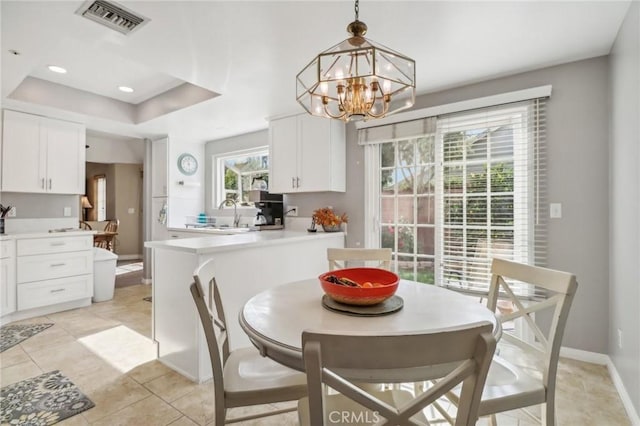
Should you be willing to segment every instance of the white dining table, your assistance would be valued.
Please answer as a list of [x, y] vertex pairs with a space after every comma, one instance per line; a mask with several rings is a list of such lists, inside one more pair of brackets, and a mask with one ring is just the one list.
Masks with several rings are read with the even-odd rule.
[[259, 293], [246, 302], [239, 315], [240, 325], [261, 353], [280, 363], [303, 372], [301, 339], [303, 330], [309, 330], [346, 335], [387, 335], [403, 333], [431, 333], [436, 331], [468, 326], [480, 322], [490, 322], [493, 326], [493, 334], [498, 340], [502, 331], [500, 324], [493, 312], [488, 309], [476, 299], [437, 286], [405, 280], [401, 280], [396, 293], [403, 301], [403, 307], [399, 311], [380, 316], [354, 316], [332, 311], [323, 307], [321, 300], [324, 293], [317, 278], [280, 285]]

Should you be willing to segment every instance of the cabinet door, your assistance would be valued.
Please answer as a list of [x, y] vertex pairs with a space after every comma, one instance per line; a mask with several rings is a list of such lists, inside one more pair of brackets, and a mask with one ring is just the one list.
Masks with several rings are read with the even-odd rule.
[[85, 175], [85, 131], [84, 126], [76, 123], [47, 119], [42, 119], [42, 136], [46, 139], [47, 153], [47, 177], [46, 186], [48, 192], [63, 194], [84, 194]]
[[167, 157], [168, 159], [167, 151], [168, 147], [167, 143], [168, 139], [161, 139], [163, 140], [154, 141], [152, 145], [152, 168], [151, 172], [152, 186], [152, 197], [167, 197], [167, 174], [168, 166]]
[[40, 117], [28, 114], [4, 110], [2, 150], [2, 190], [17, 192], [45, 192], [46, 176], [46, 149], [42, 144], [40, 133]]
[[269, 173], [269, 192], [274, 193], [288, 193], [297, 191], [295, 179], [298, 177], [297, 168], [297, 145], [298, 141], [297, 122], [297, 116], [271, 121], [269, 129], [270, 146], [269, 157], [270, 168]]
[[0, 260], [0, 317], [13, 312], [16, 310], [16, 287], [14, 258], [5, 258]]
[[300, 136], [300, 141], [298, 147], [299, 179], [298, 191], [304, 192], [325, 191], [331, 189], [331, 142], [331, 120], [324, 118], [315, 117], [310, 115], [303, 115], [298, 117], [298, 121]]

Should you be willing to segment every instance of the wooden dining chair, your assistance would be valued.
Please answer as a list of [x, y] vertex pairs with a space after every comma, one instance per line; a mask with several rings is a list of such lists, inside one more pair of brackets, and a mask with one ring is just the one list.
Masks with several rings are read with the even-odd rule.
[[[213, 374], [215, 409], [215, 426], [294, 411], [295, 407], [229, 419], [226, 418], [228, 408], [297, 400], [308, 394], [305, 375], [262, 356], [254, 346], [229, 351], [228, 332], [222, 302], [215, 278], [213, 259], [201, 264], [194, 272], [194, 281], [190, 288], [201, 322], [207, 342]], [[207, 288], [208, 292], [203, 291]]]
[[327, 257], [329, 264], [329, 270], [341, 269], [353, 266], [353, 262], [357, 262], [359, 267], [368, 262], [373, 262], [375, 267], [379, 267], [385, 269], [390, 269], [392, 257], [392, 250], [388, 248], [370, 249], [362, 248], [327, 248]]
[[[404, 334], [384, 336], [374, 335], [349, 336], [305, 331], [302, 336], [303, 356], [309, 391], [308, 397], [301, 399], [298, 404], [300, 424], [316, 426], [334, 424], [346, 418], [349, 425], [362, 425], [379, 424], [384, 417], [390, 425], [418, 425], [429, 424], [422, 411], [456, 385], [463, 384], [455, 424], [461, 426], [474, 425], [477, 419], [480, 397], [496, 343], [490, 322], [481, 322], [462, 328], [443, 330], [427, 333]], [[386, 382], [404, 382], [409, 377], [419, 379], [418, 374], [425, 380], [427, 375], [441, 377], [438, 383], [415, 398], [409, 391], [395, 389], [382, 391], [362, 387], [350, 379]], [[323, 392], [323, 385], [328, 386], [338, 394]]]
[[86, 230], [92, 230], [92, 228], [90, 224], [84, 221], [79, 221], [79, 229]]
[[[519, 319], [524, 326], [529, 329], [534, 337], [532, 342], [517, 336], [505, 327], [500, 343], [489, 372], [479, 409], [480, 416], [491, 416], [490, 421], [493, 425], [497, 424], [495, 414], [501, 412], [529, 407], [542, 404], [542, 411], [540, 419], [526, 410], [527, 414], [542, 425], [551, 426], [556, 424], [555, 403], [556, 378], [561, 344], [570, 309], [577, 287], [576, 277], [570, 273], [494, 258], [491, 267], [491, 282], [487, 307], [495, 312], [501, 323], [509, 322]], [[513, 288], [524, 283], [542, 289], [548, 294], [544, 300], [535, 300], [523, 301]], [[544, 311], [551, 311], [551, 324], [545, 333], [535, 321], [534, 314]], [[509, 300], [514, 307], [513, 311], [505, 314], [501, 313], [498, 304], [498, 299]], [[454, 392], [453, 399], [457, 398]]]

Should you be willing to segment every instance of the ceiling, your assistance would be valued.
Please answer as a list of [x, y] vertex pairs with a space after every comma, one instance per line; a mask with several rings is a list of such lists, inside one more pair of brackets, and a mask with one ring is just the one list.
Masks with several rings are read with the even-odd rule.
[[[84, 122], [88, 129], [129, 137], [154, 139], [168, 134], [173, 140], [195, 143], [208, 141], [267, 128], [267, 118], [304, 111], [296, 102], [295, 75], [318, 53], [347, 38], [346, 25], [354, 19], [354, 4], [350, 1], [118, 1], [120, 5], [149, 18], [149, 22], [129, 35], [124, 35], [75, 14], [84, 1], [1, 1], [1, 78], [2, 107]], [[417, 93], [421, 94], [539, 68], [608, 54], [631, 1], [501, 1], [496, 2], [363, 0], [360, 4], [360, 17], [369, 27], [367, 37], [415, 59], [417, 75]], [[25, 100], [11, 99], [11, 95], [28, 76], [64, 86], [93, 94], [91, 102], [120, 105], [137, 104], [186, 82], [219, 95], [139, 123], [113, 119], [112, 115], [100, 115], [100, 108], [86, 109], [39, 101], [37, 96]], [[53, 63], [69, 70], [66, 74], [54, 74], [45, 68]], [[116, 90], [121, 84], [135, 88], [135, 93], [125, 94]]]

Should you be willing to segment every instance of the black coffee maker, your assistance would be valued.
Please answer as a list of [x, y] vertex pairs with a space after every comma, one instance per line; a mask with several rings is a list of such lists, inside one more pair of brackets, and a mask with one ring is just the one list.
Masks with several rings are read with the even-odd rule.
[[261, 230], [276, 229], [284, 229], [284, 216], [283, 211], [284, 207], [282, 194], [271, 194], [266, 191], [258, 190], [251, 190], [249, 193], [249, 201], [253, 202], [255, 206], [258, 210], [254, 224], [257, 227]]

